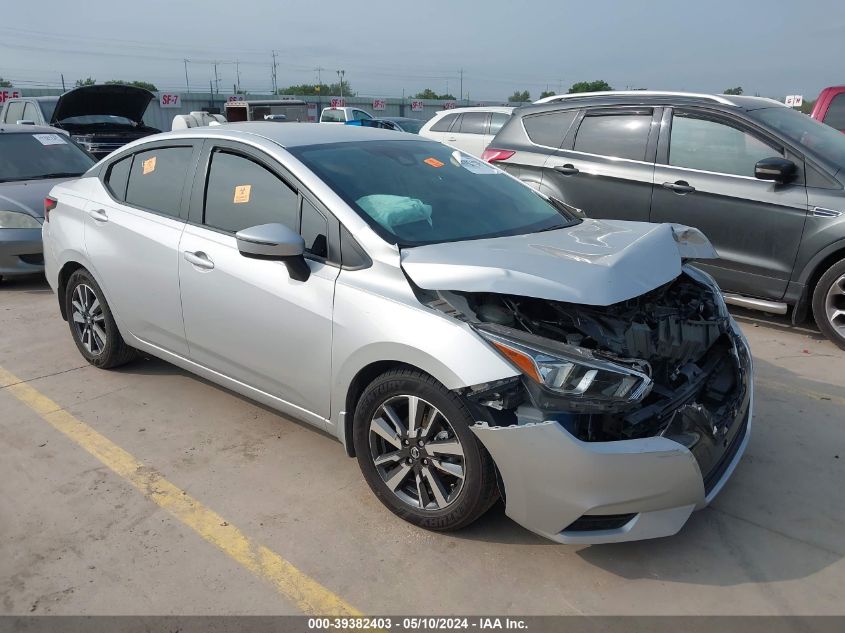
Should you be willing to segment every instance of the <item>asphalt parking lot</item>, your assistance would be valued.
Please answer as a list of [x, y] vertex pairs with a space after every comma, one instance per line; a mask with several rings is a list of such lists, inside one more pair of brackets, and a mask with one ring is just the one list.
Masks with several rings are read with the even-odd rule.
[[674, 537], [637, 543], [582, 547], [549, 543], [509, 521], [500, 505], [469, 529], [446, 535], [418, 530], [388, 512], [371, 494], [356, 466], [335, 440], [156, 359], [144, 359], [110, 373], [88, 366], [76, 350], [47, 283], [37, 277], [0, 284], [0, 612], [6, 614], [293, 614], [331, 603], [372, 614], [845, 614], [842, 588], [845, 584], [845, 375], [842, 371], [845, 354], [810, 328], [792, 328], [785, 319], [737, 311], [755, 356], [756, 411], [749, 451], [721, 495]]

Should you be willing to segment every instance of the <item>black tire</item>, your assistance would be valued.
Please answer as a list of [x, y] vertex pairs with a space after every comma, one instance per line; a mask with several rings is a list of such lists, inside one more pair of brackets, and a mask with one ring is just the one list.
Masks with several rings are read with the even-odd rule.
[[[489, 454], [469, 428], [474, 421], [462, 399], [425, 373], [410, 369], [397, 369], [386, 372], [374, 380], [364, 391], [355, 410], [353, 425], [353, 440], [360, 468], [368, 484], [378, 499], [396, 515], [419, 527], [440, 531], [456, 530], [469, 525], [483, 515], [497, 501], [498, 493], [494, 464]], [[425, 509], [403, 501], [389, 488], [378, 471], [371, 453], [370, 436], [370, 422], [384, 402], [402, 395], [417, 396], [437, 408], [448, 421], [463, 450], [463, 483], [445, 508]]]
[[[74, 342], [82, 355], [91, 364], [99, 368], [108, 369], [123, 365], [134, 359], [137, 353], [135, 349], [127, 345], [120, 334], [112, 314], [101, 289], [90, 273], [84, 269], [78, 269], [71, 276], [66, 287], [64, 300], [68, 322]], [[77, 288], [83, 286], [90, 289], [101, 307], [102, 318], [99, 322], [101, 328], [105, 333], [105, 343], [98, 349], [91, 350], [87, 349], [74, 316], [76, 309], [74, 305], [74, 294]]]
[[812, 305], [815, 320], [822, 333], [839, 347], [845, 350], [845, 315], [838, 317], [836, 324], [839, 329], [832, 324], [828, 315], [828, 294], [834, 285], [838, 283], [843, 292], [835, 301], [835, 306], [845, 311], [845, 288], [841, 288], [845, 283], [841, 280], [845, 273], [845, 258], [831, 266], [820, 278], [813, 292]]

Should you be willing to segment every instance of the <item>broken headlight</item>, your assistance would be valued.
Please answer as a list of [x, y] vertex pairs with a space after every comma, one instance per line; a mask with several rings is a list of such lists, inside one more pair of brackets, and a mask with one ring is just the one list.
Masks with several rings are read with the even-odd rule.
[[653, 383], [647, 372], [647, 363], [632, 361], [627, 364], [622, 364], [597, 356], [589, 350], [557, 342], [503, 326], [486, 323], [475, 325], [475, 329], [499, 352], [527, 376], [542, 386], [562, 396], [569, 398], [607, 403], [628, 403], [641, 401], [650, 391]]

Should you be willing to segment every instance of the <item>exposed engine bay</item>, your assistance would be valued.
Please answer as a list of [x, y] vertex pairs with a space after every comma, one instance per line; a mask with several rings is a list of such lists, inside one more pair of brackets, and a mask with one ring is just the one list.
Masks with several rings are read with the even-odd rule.
[[[527, 375], [508, 384], [481, 386], [467, 397], [493, 411], [494, 424], [507, 425], [555, 419], [582, 441], [607, 441], [665, 435], [691, 448], [706, 436], [715, 449], [740, 411], [747, 379], [744, 345], [738, 345], [731, 321], [717, 290], [699, 281], [688, 271], [669, 283], [636, 298], [608, 306], [590, 306], [493, 293], [439, 292], [430, 305], [468, 322], [490, 341], [515, 341], [553, 357], [574, 351], [584, 356], [590, 368], [606, 362], [649, 384], [637, 394], [620, 381], [591, 389], [581, 389], [589, 372], [574, 373], [563, 360], [566, 376], [576, 376], [569, 383], [569, 391], [562, 395], [556, 383], [566, 384], [564, 378], [550, 385]], [[588, 380], [596, 381], [595, 371]], [[593, 391], [596, 397], [585, 398]]]

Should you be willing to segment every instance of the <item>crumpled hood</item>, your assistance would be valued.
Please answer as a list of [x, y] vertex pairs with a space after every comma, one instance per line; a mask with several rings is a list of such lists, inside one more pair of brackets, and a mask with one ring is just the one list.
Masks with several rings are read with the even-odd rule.
[[115, 84], [111, 85], [101, 85], [85, 86], [73, 89], [60, 96], [50, 122], [57, 123], [71, 117], [91, 115], [111, 115], [125, 117], [139, 124], [149, 104], [155, 96], [147, 90], [133, 86]]
[[401, 249], [401, 266], [414, 283], [424, 289], [501, 293], [588, 305], [611, 305], [643, 294], [671, 281], [681, 273], [682, 258], [713, 258], [718, 257], [709, 242], [698, 230], [680, 225], [586, 219], [577, 225], [551, 231], [515, 236], [437, 244]]

